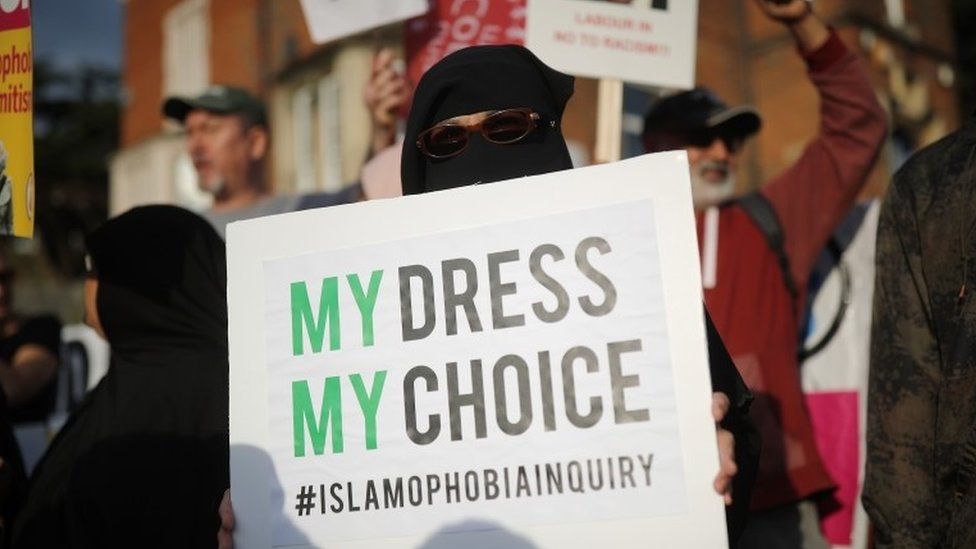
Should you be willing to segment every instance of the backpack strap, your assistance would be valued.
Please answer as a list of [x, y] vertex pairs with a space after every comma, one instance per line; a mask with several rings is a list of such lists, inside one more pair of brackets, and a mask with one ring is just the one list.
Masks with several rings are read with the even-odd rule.
[[780, 269], [783, 282], [789, 292], [794, 315], [797, 311], [797, 301], [799, 294], [798, 288], [791, 271], [789, 259], [785, 251], [783, 230], [778, 216], [769, 200], [760, 191], [754, 191], [739, 198], [735, 201], [746, 213], [763, 235], [770, 249], [776, 256]]

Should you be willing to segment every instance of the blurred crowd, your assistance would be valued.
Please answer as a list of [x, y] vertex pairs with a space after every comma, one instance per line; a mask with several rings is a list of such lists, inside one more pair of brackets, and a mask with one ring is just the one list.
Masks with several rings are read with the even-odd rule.
[[[165, 98], [159, 109], [184, 129], [183, 139], [201, 188], [213, 197], [212, 206], [198, 215], [172, 206], [140, 206], [110, 220], [87, 237], [86, 323], [110, 344], [112, 362], [103, 378], [79, 402], [39, 459], [26, 463], [12, 427], [43, 420], [71, 376], [57, 318], [23, 317], [11, 308], [12, 266], [0, 254], [0, 410], [0, 509], [7, 547], [231, 546], [234, 521], [228, 474], [228, 385], [225, 227], [233, 221], [367, 200], [386, 199], [573, 168], [560, 122], [573, 92], [573, 78], [553, 70], [520, 46], [475, 46], [447, 55], [416, 83], [408, 82], [392, 50], [376, 51], [362, 97], [372, 119], [369, 155], [357, 181], [334, 193], [274, 194], [266, 166], [272, 136], [265, 104], [244, 88], [214, 85], [198, 96]], [[794, 117], [817, 117], [819, 128], [790, 167], [768, 181], [736, 185], [743, 144], [763, 129], [763, 113], [747, 105], [730, 105], [705, 86], [662, 97], [644, 114], [644, 152], [687, 150], [701, 261], [720, 469], [714, 479], [715, 491], [726, 498], [730, 546], [745, 548], [823, 548], [831, 546], [822, 521], [844, 489], [825, 452], [801, 378], [811, 324], [811, 290], [822, 281], [822, 256], [857, 209], [856, 201], [888, 136], [887, 122], [861, 60], [804, 0], [756, 0], [756, 10], [789, 29], [819, 100], [819, 112], [795, 112]], [[970, 118], [959, 131], [916, 154], [894, 177], [878, 218], [871, 335], [858, 342], [870, 355], [866, 432], [854, 431], [867, 452], [853, 479], [871, 522], [870, 543], [877, 547], [976, 548], [976, 315], [976, 183], [976, 120]], [[139, 482], [156, 496], [141, 497], [130, 488]]]

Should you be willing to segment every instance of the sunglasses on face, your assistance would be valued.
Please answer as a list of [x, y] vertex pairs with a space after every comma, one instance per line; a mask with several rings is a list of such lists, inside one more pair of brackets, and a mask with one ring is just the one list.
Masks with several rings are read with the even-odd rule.
[[[536, 127], [541, 118], [539, 114], [528, 108], [513, 108], [495, 111], [487, 111], [466, 116], [449, 119], [439, 123], [421, 133], [418, 138], [417, 145], [421, 152], [431, 158], [442, 159], [455, 156], [463, 152], [468, 146], [470, 133], [479, 132], [487, 142], [500, 145], [510, 144], [520, 141], [529, 135]], [[459, 118], [472, 118], [474, 122], [462, 123]], [[555, 122], [549, 123], [554, 126]]]
[[693, 132], [686, 135], [685, 139], [688, 145], [698, 148], [708, 148], [717, 140], [722, 140], [729, 153], [735, 153], [740, 150], [744, 142], [742, 137], [719, 132], [709, 131]]

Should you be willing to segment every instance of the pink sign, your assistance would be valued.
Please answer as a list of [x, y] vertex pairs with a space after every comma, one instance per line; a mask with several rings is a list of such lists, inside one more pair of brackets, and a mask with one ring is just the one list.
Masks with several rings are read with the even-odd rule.
[[430, 9], [425, 15], [409, 20], [406, 25], [405, 44], [409, 80], [416, 84], [425, 71], [450, 53], [469, 46], [491, 44], [523, 44], [525, 28], [525, 0], [430, 0]]
[[817, 446], [825, 466], [838, 488], [820, 509], [822, 531], [828, 542], [835, 545], [851, 545], [854, 518], [860, 481], [859, 454], [858, 392], [854, 391], [812, 393], [806, 394], [806, 404], [809, 411]]

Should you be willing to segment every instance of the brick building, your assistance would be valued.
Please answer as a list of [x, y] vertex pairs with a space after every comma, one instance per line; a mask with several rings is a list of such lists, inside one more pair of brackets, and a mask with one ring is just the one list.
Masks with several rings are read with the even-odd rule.
[[[298, 0], [129, 0], [125, 2], [125, 44], [123, 81], [126, 90], [122, 121], [121, 149], [112, 161], [111, 208], [114, 214], [140, 202], [171, 202], [201, 208], [207, 201], [196, 189], [192, 168], [182, 151], [177, 128], [162, 119], [158, 109], [163, 98], [174, 93], [194, 94], [213, 83], [235, 84], [250, 89], [268, 101], [272, 127], [272, 158], [269, 179], [278, 192], [335, 189], [356, 179], [367, 149], [368, 115], [360, 97], [372, 53], [379, 44], [401, 47], [402, 25], [396, 25], [324, 46], [311, 43]], [[949, 0], [818, 0], [816, 9], [870, 62], [878, 93], [893, 114], [897, 138], [884, 154], [867, 194], [880, 194], [892, 170], [908, 151], [953, 129], [959, 123], [950, 54], [953, 50]], [[794, 160], [816, 128], [817, 99], [786, 30], [764, 19], [751, 1], [699, 0], [698, 81], [707, 84], [732, 103], [744, 102], [756, 105], [765, 116], [765, 128], [746, 150], [739, 181], [751, 186], [770, 177]], [[580, 78], [565, 121], [566, 135], [591, 153], [595, 141], [597, 82]], [[632, 115], [624, 130], [639, 132], [639, 122]]]

